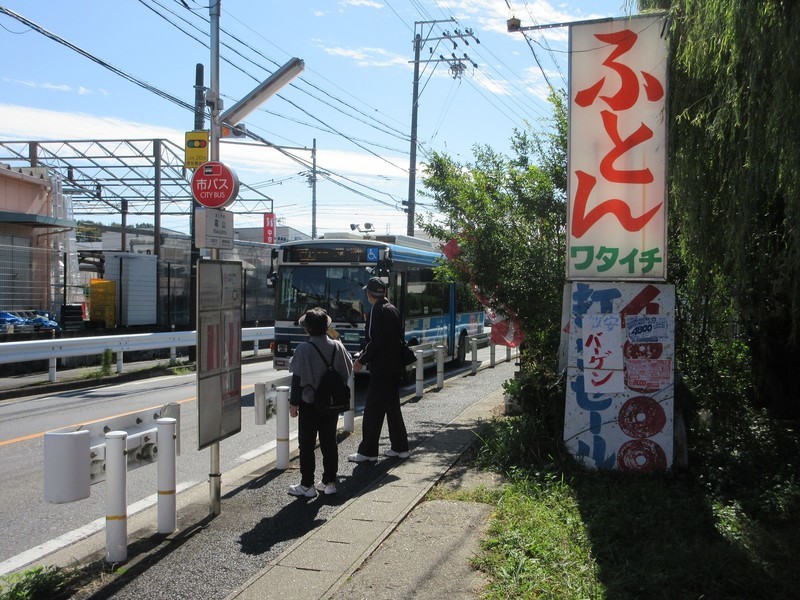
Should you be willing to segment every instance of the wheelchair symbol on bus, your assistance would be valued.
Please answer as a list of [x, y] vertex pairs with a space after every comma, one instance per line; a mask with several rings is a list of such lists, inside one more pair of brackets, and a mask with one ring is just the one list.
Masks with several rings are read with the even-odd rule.
[[379, 249], [377, 248], [368, 248], [367, 251], [367, 260], [370, 261], [378, 261], [379, 259]]

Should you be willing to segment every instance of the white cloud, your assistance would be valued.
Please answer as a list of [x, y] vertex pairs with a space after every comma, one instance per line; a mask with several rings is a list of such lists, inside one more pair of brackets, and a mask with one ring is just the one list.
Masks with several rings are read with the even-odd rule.
[[378, 9], [382, 9], [383, 5], [381, 3], [370, 0], [345, 0], [341, 3], [346, 6], [365, 7], [375, 8]]
[[91, 95], [98, 93], [107, 96], [108, 94], [107, 90], [101, 89], [95, 91], [87, 87], [81, 86], [74, 87], [68, 84], [59, 84], [47, 82], [38, 82], [27, 80], [23, 80], [3, 78], [3, 81], [12, 84], [23, 86], [29, 88], [55, 91], [69, 93], [76, 93], [79, 95]]
[[407, 66], [409, 58], [391, 53], [385, 49], [366, 47], [349, 49], [340, 47], [326, 47], [322, 49], [328, 54], [352, 59], [358, 66], [365, 67], [386, 67], [400, 65]]

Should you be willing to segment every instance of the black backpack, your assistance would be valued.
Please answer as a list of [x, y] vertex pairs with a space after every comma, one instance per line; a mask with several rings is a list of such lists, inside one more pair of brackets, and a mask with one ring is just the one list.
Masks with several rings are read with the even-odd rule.
[[330, 364], [326, 361], [324, 356], [319, 348], [315, 344], [308, 342], [319, 354], [326, 366], [326, 369], [315, 391], [315, 405], [317, 409], [326, 412], [334, 412], [338, 413], [350, 410], [350, 388], [334, 369], [333, 366], [337, 350], [334, 346]]

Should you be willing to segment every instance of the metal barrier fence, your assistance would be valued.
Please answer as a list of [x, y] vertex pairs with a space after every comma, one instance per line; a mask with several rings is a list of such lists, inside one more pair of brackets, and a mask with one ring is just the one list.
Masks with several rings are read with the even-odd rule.
[[[49, 360], [49, 382], [56, 382], [57, 359], [68, 357], [102, 355], [107, 349], [116, 353], [117, 373], [123, 373], [123, 356], [125, 352], [170, 348], [172, 357], [176, 348], [192, 347], [196, 345], [196, 330], [187, 332], [175, 332], [69, 338], [46, 340], [34, 340], [18, 342], [7, 342], [0, 344], [0, 364], [45, 360]], [[242, 342], [254, 342], [254, 350], [257, 354], [258, 343], [273, 341], [274, 337], [274, 327], [242, 328]]]

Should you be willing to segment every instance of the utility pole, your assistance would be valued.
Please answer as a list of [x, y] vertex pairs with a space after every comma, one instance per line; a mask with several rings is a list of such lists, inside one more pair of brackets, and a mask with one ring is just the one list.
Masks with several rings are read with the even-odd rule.
[[419, 85], [419, 67], [421, 43], [421, 35], [416, 33], [416, 25], [419, 23], [415, 23], [414, 54], [414, 73], [412, 99], [412, 109], [411, 126], [409, 180], [407, 206], [408, 217], [407, 224], [407, 236], [414, 236], [415, 226], [415, 196], [416, 174], [417, 129]]
[[[446, 58], [442, 53], [439, 57], [421, 61], [421, 47], [428, 42], [448, 40], [453, 44], [453, 50], [458, 49], [457, 39], [469, 45], [468, 38], [472, 38], [477, 44], [481, 43], [469, 28], [463, 32], [456, 30], [452, 33], [445, 31], [442, 36], [430, 36], [434, 25], [440, 23], [456, 22], [454, 18], [444, 20], [421, 21], [415, 22], [414, 51], [414, 72], [412, 98], [412, 105], [408, 199], [402, 203], [407, 206], [406, 211], [408, 215], [407, 224], [407, 235], [413, 237], [415, 230], [415, 197], [416, 175], [417, 133], [419, 94], [419, 63], [447, 63], [454, 78], [461, 77], [466, 70], [464, 62], [468, 62], [476, 69], [477, 65], [464, 52], [463, 57], [457, 57], [453, 51], [450, 58]], [[430, 25], [427, 36], [424, 40], [421, 33], [425, 25]]]
[[316, 186], [317, 179], [316, 160], [316, 138], [313, 139], [312, 154], [311, 153], [312, 161], [312, 170], [309, 179], [309, 184], [312, 189], [312, 230], [311, 235], [312, 239], [317, 239], [317, 233], [316, 217], [317, 209]]
[[[197, 262], [200, 257], [200, 251], [196, 244], [195, 219], [195, 212], [200, 205], [193, 197], [190, 218], [191, 249], [190, 250], [190, 297], [189, 308], [190, 314], [189, 325], [191, 330], [197, 330], [196, 290], [197, 280]], [[195, 100], [194, 131], [203, 131], [205, 124], [205, 98], [204, 75], [204, 67], [202, 63], [197, 63], [195, 75]], [[196, 357], [196, 348], [192, 346], [189, 352], [190, 361], [194, 361]]]

